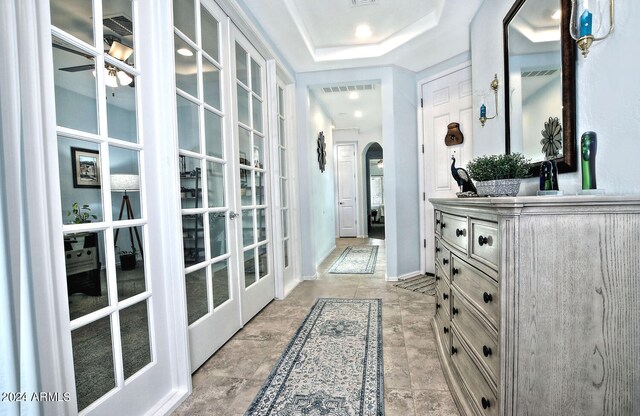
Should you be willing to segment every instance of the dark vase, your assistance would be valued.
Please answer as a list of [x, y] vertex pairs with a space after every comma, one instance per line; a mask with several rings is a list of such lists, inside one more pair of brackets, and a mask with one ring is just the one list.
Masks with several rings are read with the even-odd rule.
[[597, 133], [590, 131], [583, 133], [581, 140], [581, 144], [582, 190], [597, 189], [596, 176], [596, 166], [597, 140]]

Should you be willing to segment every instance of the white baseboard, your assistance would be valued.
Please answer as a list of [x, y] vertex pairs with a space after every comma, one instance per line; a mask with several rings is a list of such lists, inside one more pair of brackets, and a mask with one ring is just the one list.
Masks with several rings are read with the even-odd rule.
[[310, 276], [302, 276], [302, 280], [317, 280], [318, 276], [318, 275], [316, 272], [314, 275]]
[[297, 286], [301, 281], [300, 279], [293, 279], [284, 289], [284, 295], [282, 299], [286, 298]]
[[419, 271], [410, 272], [399, 276], [391, 276], [385, 275], [385, 280], [388, 281], [397, 281], [402, 280], [419, 275], [424, 274]]

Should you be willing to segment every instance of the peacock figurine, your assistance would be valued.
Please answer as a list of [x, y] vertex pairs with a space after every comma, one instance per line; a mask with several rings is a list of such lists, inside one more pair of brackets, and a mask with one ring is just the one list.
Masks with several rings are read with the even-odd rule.
[[464, 168], [455, 168], [455, 156], [452, 155], [451, 173], [463, 193], [468, 192], [477, 193], [475, 186], [474, 186], [468, 173]]

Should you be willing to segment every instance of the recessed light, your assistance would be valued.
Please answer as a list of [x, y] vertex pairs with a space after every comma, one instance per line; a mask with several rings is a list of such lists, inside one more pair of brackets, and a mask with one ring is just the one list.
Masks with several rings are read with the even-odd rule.
[[186, 57], [190, 57], [193, 56], [193, 52], [189, 49], [185, 48], [181, 48], [177, 50], [177, 53], [181, 55]]
[[352, 100], [355, 100], [359, 98], [359, 93], [355, 91], [353, 91], [349, 93], [348, 98]]
[[559, 9], [552, 14], [551, 18], [555, 20], [559, 20], [561, 16], [561, 10]]
[[355, 32], [355, 36], [359, 38], [364, 39], [369, 37], [372, 35], [372, 31], [370, 27], [367, 25], [360, 25], [356, 28]]
[[358, 110], [354, 112], [354, 116], [357, 118], [361, 118], [363, 116], [362, 111]]

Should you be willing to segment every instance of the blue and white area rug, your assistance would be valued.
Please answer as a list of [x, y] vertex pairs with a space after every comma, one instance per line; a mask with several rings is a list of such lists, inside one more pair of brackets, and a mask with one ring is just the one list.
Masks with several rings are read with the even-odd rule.
[[348, 246], [340, 256], [334, 263], [329, 270], [329, 273], [336, 274], [374, 274], [378, 250], [378, 246]]
[[350, 416], [377, 416], [384, 415], [381, 299], [341, 299], [319, 298], [287, 347], [244, 416], [276, 415], [291, 416], [303, 415]]

